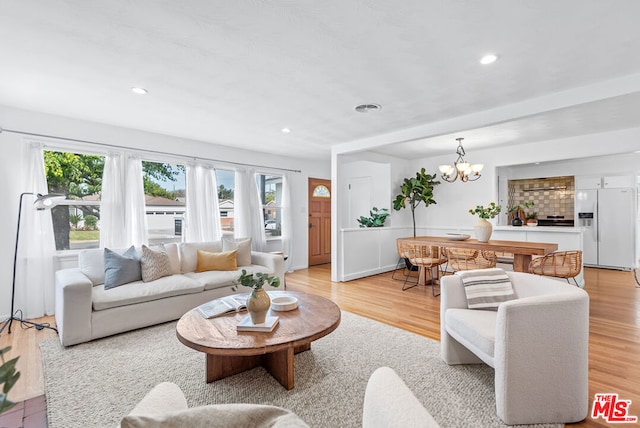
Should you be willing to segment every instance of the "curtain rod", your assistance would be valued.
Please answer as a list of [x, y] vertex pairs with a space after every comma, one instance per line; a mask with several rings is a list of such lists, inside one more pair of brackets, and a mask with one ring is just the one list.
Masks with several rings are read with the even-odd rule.
[[166, 152], [143, 149], [134, 149], [130, 147], [78, 139], [55, 136], [28, 132], [24, 131], [8, 129], [0, 127], [0, 134], [4, 132], [24, 135], [38, 137], [51, 138], [66, 141], [83, 143], [113, 148], [129, 150], [134, 150], [163, 155], [184, 157], [197, 160], [204, 160], [214, 162], [219, 162], [232, 165], [245, 166], [268, 169], [292, 172], [297, 173], [301, 173], [302, 171], [298, 169], [292, 169], [266, 166], [262, 165], [243, 163], [210, 158], [197, 157], [193, 157]]

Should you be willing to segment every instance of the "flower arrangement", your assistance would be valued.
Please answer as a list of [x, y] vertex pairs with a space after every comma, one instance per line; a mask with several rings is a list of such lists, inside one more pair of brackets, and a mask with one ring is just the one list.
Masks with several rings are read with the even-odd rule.
[[243, 269], [241, 274], [238, 279], [233, 281], [234, 285], [231, 290], [236, 291], [238, 286], [240, 285], [252, 288], [251, 296], [255, 298], [257, 290], [262, 289], [265, 282], [269, 285], [273, 287], [279, 287], [280, 283], [280, 279], [275, 276], [270, 276], [265, 273], [256, 273], [254, 278], [254, 274], [247, 274], [247, 270]]
[[492, 219], [496, 217], [501, 211], [501, 206], [496, 204], [495, 202], [492, 202], [486, 207], [479, 205], [474, 208], [469, 210], [469, 213], [473, 215], [478, 215], [482, 219]]

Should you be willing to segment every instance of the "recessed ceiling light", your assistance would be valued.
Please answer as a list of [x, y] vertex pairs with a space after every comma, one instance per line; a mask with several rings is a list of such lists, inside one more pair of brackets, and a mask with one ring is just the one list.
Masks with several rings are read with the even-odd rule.
[[131, 90], [133, 93], [143, 95], [147, 94], [148, 92], [145, 88], [139, 87], [132, 87]]
[[365, 113], [382, 110], [381, 109], [381, 105], [377, 104], [369, 103], [371, 104], [362, 104], [355, 107], [356, 112]]
[[490, 64], [494, 62], [498, 59], [497, 55], [493, 54], [489, 54], [484, 56], [480, 59], [480, 63], [484, 65]]
[[283, 128], [282, 127], [281, 132], [286, 133], [290, 133], [291, 131], [291, 129], [287, 128]]

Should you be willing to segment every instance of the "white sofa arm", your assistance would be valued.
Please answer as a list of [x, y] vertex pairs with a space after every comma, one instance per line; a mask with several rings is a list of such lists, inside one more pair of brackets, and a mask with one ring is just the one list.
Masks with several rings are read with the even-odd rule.
[[[497, 313], [495, 347], [495, 382], [497, 414], [508, 424], [520, 424], [532, 421], [545, 422], [575, 422], [586, 418], [588, 410], [588, 355], [589, 301], [588, 294], [582, 289], [558, 282], [544, 284], [547, 280], [538, 282], [542, 288], [557, 287], [559, 292], [517, 299], [501, 304]], [[573, 414], [565, 415], [561, 420], [550, 410], [548, 415], [541, 415], [540, 409], [552, 409], [560, 406]], [[529, 400], [521, 400], [526, 396]]]
[[393, 369], [386, 367], [380, 367], [374, 371], [368, 382], [365, 393], [363, 411], [363, 428], [391, 428], [396, 427], [437, 428], [438, 424]]
[[[251, 254], [252, 264], [257, 265], [266, 266], [269, 270], [271, 275], [279, 277], [281, 286], [284, 284], [285, 267], [284, 269], [284, 258], [282, 254], [267, 253], [261, 252], [256, 252], [252, 251]], [[271, 287], [267, 287], [267, 289], [272, 290], [277, 290]]]
[[55, 317], [60, 340], [63, 346], [67, 346], [91, 340], [92, 289], [93, 285], [90, 279], [77, 268], [60, 270], [55, 273]]

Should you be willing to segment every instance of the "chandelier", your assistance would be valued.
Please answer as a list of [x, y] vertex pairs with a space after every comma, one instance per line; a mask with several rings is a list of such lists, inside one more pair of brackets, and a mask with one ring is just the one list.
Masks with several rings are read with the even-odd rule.
[[453, 182], [459, 178], [462, 182], [475, 181], [481, 177], [480, 173], [484, 166], [483, 164], [471, 164], [464, 160], [465, 151], [462, 145], [463, 138], [457, 138], [458, 145], [456, 153], [459, 156], [453, 165], [440, 165], [439, 169], [441, 173], [441, 178], [448, 182]]

